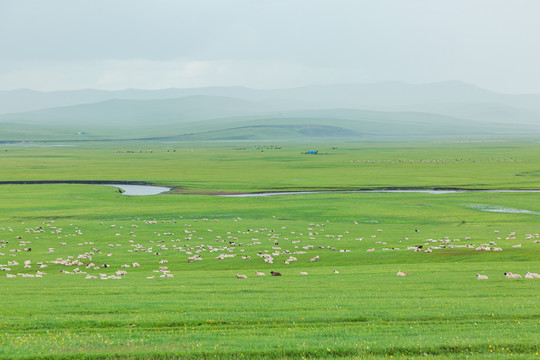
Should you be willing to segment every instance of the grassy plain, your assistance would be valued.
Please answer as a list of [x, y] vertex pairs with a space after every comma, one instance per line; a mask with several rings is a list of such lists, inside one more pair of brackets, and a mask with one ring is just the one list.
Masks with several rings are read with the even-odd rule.
[[[180, 187], [187, 190], [217, 191], [256, 191], [302, 189], [348, 189], [390, 187], [452, 187], [475, 188], [537, 188], [540, 181], [540, 144], [537, 138], [524, 138], [489, 140], [478, 138], [459, 140], [452, 138], [420, 138], [408, 142], [389, 139], [382, 141], [362, 141], [319, 143], [220, 142], [215, 143], [181, 142], [86, 142], [0, 144], [0, 160], [2, 164], [1, 181], [40, 180], [92, 180], [145, 181], [150, 183]], [[306, 150], [317, 149], [321, 155], [302, 155]]]
[[[154, 196], [125, 196], [108, 187], [72, 184], [0, 185], [0, 263], [14, 274], [46, 273], [42, 278], [0, 277], [0, 357], [25, 359], [88, 358], [134, 359], [219, 358], [415, 358], [540, 359], [540, 280], [506, 280], [502, 272], [540, 272], [540, 244], [535, 234], [540, 232], [540, 193], [370, 194], [321, 194], [252, 198], [231, 198], [177, 192], [247, 191], [405, 187], [540, 188], [540, 144], [528, 138], [498, 141], [399, 143], [277, 144], [223, 143], [79, 143], [72, 147], [23, 144], [0, 146], [1, 181], [62, 180], [97, 180], [142, 181], [178, 187], [175, 192]], [[86, 275], [112, 274], [123, 269], [129, 273], [120, 280], [85, 279]], [[503, 252], [475, 251], [462, 245], [491, 243], [503, 248]], [[413, 245], [438, 246], [448, 239], [447, 247], [428, 253], [406, 250]], [[75, 260], [81, 253], [92, 257], [79, 259], [84, 265], [65, 266], [51, 262], [58, 258]], [[523, 209], [530, 213], [485, 212], [485, 208]], [[258, 252], [276, 254], [272, 265], [264, 262]], [[174, 278], [160, 278], [159, 266], [167, 266]], [[300, 153], [313, 148], [329, 155], [307, 156]], [[186, 262], [198, 249], [204, 261]], [[71, 272], [77, 267], [88, 274], [60, 274], [60, 270]], [[490, 280], [476, 281], [475, 273], [488, 275]], [[398, 269], [410, 273], [410, 277], [396, 278]], [[85, 269], [90, 262], [110, 268]], [[220, 253], [238, 256], [216, 261]], [[270, 270], [282, 272], [283, 277], [269, 277]], [[298, 259], [287, 266], [283, 262], [291, 255]], [[249, 279], [236, 279], [234, 273], [247, 274]], [[266, 277], [254, 277], [254, 271], [265, 271]], [[120, 268], [137, 261], [141, 267]], [[31, 260], [30, 268], [24, 268], [24, 260]], [[318, 254], [319, 262], [308, 261]], [[39, 269], [38, 261], [49, 266]]]

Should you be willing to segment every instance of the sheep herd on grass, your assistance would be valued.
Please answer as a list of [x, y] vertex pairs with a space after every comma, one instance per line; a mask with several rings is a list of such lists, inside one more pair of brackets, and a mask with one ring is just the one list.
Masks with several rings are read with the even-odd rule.
[[[285, 267], [295, 263], [308, 267], [310, 263], [325, 262], [330, 266], [335, 265], [335, 256], [328, 256], [333, 253], [348, 257], [349, 262], [358, 254], [349, 249], [337, 247], [344, 238], [369, 243], [367, 252], [384, 251], [404, 251], [399, 247], [387, 247], [388, 239], [378, 240], [377, 236], [384, 238], [383, 229], [377, 229], [375, 234], [354, 238], [349, 230], [332, 233], [327, 225], [330, 221], [309, 224], [305, 230], [287, 231], [285, 226], [275, 228], [267, 227], [262, 228], [220, 232], [215, 228], [200, 229], [201, 223], [210, 222], [208, 218], [181, 221], [171, 220], [133, 220], [129, 223], [106, 225], [107, 221], [99, 221], [100, 234], [106, 233], [109, 244], [98, 243], [96, 235], [86, 235], [80, 227], [69, 223], [70, 230], [56, 225], [54, 220], [44, 222], [36, 227], [26, 227], [23, 233], [18, 233], [11, 227], [0, 227], [0, 271], [5, 272], [6, 278], [26, 277], [42, 277], [48, 274], [42, 270], [49, 267], [63, 275], [84, 275], [84, 279], [120, 280], [129, 276], [131, 267], [153, 272], [146, 279], [174, 277], [172, 271], [163, 264], [184, 262], [191, 263], [209, 261], [227, 262], [231, 260], [257, 262], [262, 266], [281, 264]], [[473, 244], [471, 237], [457, 238], [444, 237], [439, 239], [428, 238], [414, 245], [402, 247], [403, 249], [427, 254], [448, 249], [470, 249], [476, 251], [500, 252], [504, 249], [496, 243], [503, 238], [495, 230], [496, 240]], [[508, 245], [507, 249], [519, 249], [523, 244], [540, 243], [539, 234], [526, 234], [520, 242], [515, 232], [511, 232], [504, 239], [520, 243]], [[143, 264], [134, 261], [120, 265], [110, 265], [119, 253], [146, 260]], [[34, 263], [30, 259], [18, 260], [30, 252], [43, 255], [43, 259]], [[43, 249], [40, 238], [46, 237], [49, 246], [56, 240], [57, 246]], [[505, 272], [505, 278], [520, 279], [522, 275]], [[524, 277], [528, 279], [540, 278], [539, 274], [527, 272]], [[160, 231], [160, 224], [166, 224], [166, 228], [174, 228], [176, 232]], [[307, 268], [295, 273], [301, 276], [308, 276]], [[281, 272], [271, 270], [270, 276], [282, 276]], [[397, 243], [410, 242], [407, 237], [401, 237]], [[246, 279], [247, 275], [235, 273], [237, 279]], [[488, 276], [477, 274], [478, 280], [487, 280]], [[264, 272], [255, 270], [255, 276], [266, 276]], [[64, 256], [51, 258], [55, 252], [61, 252]], [[400, 270], [396, 276], [410, 276]], [[234, 218], [235, 228], [242, 219]], [[211, 223], [219, 223], [220, 219], [214, 219]], [[155, 230], [149, 236], [148, 229]], [[148, 261], [151, 256], [159, 258]], [[339, 270], [334, 270], [334, 274], [339, 274]], [[157, 264], [152, 268], [150, 262]], [[360, 224], [354, 220], [353, 225]]]

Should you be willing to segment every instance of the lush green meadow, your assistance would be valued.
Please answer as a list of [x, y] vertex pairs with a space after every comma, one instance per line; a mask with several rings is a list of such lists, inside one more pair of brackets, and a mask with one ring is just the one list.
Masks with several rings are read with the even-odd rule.
[[[471, 138], [463, 141], [450, 138], [420, 138], [415, 140], [403, 141], [388, 139], [384, 141], [287, 143], [228, 142], [212, 143], [182, 142], [89, 142], [0, 144], [1, 181], [40, 180], [94, 180], [139, 181], [172, 186], [179, 186], [187, 190], [216, 191], [254, 191], [304, 189], [348, 189], [390, 187], [453, 187], [476, 188], [535, 188], [540, 182], [540, 143], [537, 138], [523, 138], [491, 140]], [[301, 154], [311, 149], [318, 150], [320, 155]]]
[[[173, 192], [154, 196], [124, 196], [111, 187], [73, 184], [0, 185], [0, 265], [11, 270], [0, 272], [0, 358], [37, 359], [58, 358], [165, 359], [190, 358], [335, 358], [540, 359], [540, 279], [506, 279], [503, 273], [540, 272], [540, 193], [458, 193], [437, 195], [412, 193], [320, 194], [249, 198], [220, 197], [206, 193], [284, 190], [413, 187], [540, 189], [540, 143], [534, 139], [513, 139], [456, 141], [449, 139], [404, 142], [349, 142], [314, 144], [117, 142], [113, 143], [75, 143], [68, 147], [37, 143], [0, 145], [0, 181], [78, 180], [140, 181], [177, 187]], [[474, 250], [482, 244], [504, 249], [500, 252]], [[128, 272], [119, 278], [99, 279], [116, 275], [117, 270]], [[321, 155], [300, 154], [310, 149], [318, 149]], [[489, 280], [476, 280], [476, 273], [487, 275]], [[270, 277], [270, 271], [281, 271], [282, 277]], [[411, 274], [407, 277], [396, 277], [397, 270]], [[264, 261], [262, 255], [272, 256], [273, 264]], [[247, 275], [248, 279], [236, 279], [235, 273]], [[187, 261], [197, 254], [204, 260]], [[407, 249], [422, 244], [422, 251]], [[266, 276], [255, 276], [254, 271], [265, 272]], [[216, 259], [221, 254], [232, 256]]]

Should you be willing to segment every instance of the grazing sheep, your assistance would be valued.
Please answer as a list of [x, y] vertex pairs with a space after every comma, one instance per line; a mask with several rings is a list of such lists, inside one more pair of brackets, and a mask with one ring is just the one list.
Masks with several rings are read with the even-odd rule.
[[504, 274], [506, 278], [510, 279], [514, 279], [521, 278], [523, 277], [519, 274], [513, 274], [510, 272], [506, 273], [506, 271]]
[[271, 276], [281, 276], [283, 275], [279, 272], [277, 272], [271, 271]]
[[486, 275], [484, 275], [476, 274], [478, 280], [488, 280], [488, 276]]
[[248, 277], [246, 275], [236, 274], [234, 275], [239, 279], [247, 279]]
[[397, 276], [410, 276], [410, 274], [403, 272], [400, 270], [397, 272]]
[[338, 270], [334, 270], [334, 274], [339, 274], [339, 271]]
[[310, 259], [311, 262], [315, 262], [319, 261], [320, 257], [318, 256], [316, 256]]
[[525, 274], [525, 278], [530, 279], [536, 278], [540, 278], [540, 274], [536, 273], [532, 273], [528, 272]]
[[265, 273], [261, 272], [259, 272], [255, 271], [255, 275], [258, 276], [265, 276]]
[[306, 272], [302, 272], [301, 270], [300, 275], [308, 275], [308, 273]]
[[191, 257], [188, 257], [187, 261], [189, 262], [187, 263], [191, 263], [195, 261], [201, 261], [204, 259], [199, 255], [195, 255]]
[[520, 244], [516, 244], [518, 245], [514, 245], [511, 247], [516, 248], [521, 248], [522, 245]]
[[365, 252], [374, 252], [375, 250], [375, 248], [370, 248], [372, 249], [369, 249]]

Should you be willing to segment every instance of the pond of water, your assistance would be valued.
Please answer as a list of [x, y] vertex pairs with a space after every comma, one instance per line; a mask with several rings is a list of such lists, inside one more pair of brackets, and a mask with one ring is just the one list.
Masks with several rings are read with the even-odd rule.
[[100, 184], [100, 185], [116, 187], [124, 190], [123, 195], [133, 195], [138, 196], [151, 195], [155, 195], [163, 193], [171, 190], [171, 188], [167, 187], [154, 186], [146, 185], [135, 185], [113, 184]]

